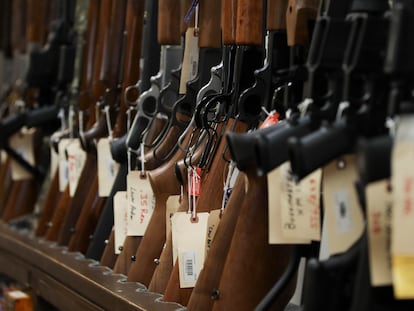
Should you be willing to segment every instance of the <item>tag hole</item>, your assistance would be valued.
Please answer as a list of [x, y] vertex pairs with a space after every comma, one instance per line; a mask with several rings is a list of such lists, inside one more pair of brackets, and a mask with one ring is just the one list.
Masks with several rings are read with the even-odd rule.
[[141, 172], [140, 175], [140, 179], [146, 179], [147, 175], [146, 176], [146, 172]]
[[342, 159], [338, 160], [337, 164], [337, 168], [341, 170], [346, 168], [346, 161]]
[[392, 187], [391, 182], [387, 182], [387, 184], [386, 191], [390, 193], [391, 191], [392, 193]]
[[198, 223], [199, 219], [198, 216], [194, 217], [191, 216], [190, 219], [191, 223]]

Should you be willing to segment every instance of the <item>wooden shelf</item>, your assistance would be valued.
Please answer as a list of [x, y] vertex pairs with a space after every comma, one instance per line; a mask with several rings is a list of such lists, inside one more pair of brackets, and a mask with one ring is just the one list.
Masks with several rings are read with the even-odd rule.
[[61, 310], [115, 310], [123, 311], [134, 310], [173, 310], [184, 309], [179, 304], [162, 302], [162, 295], [148, 292], [142, 284], [130, 282], [126, 282], [126, 276], [113, 273], [111, 269], [100, 266], [97, 261], [85, 258], [82, 254], [67, 251], [66, 247], [57, 246], [57, 244], [33, 237], [29, 232], [14, 229], [3, 223], [0, 223], [0, 272], [33, 289], [34, 293], [42, 297]]

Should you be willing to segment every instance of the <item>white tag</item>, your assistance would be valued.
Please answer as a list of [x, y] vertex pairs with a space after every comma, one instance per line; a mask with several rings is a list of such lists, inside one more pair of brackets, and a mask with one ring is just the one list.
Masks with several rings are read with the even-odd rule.
[[110, 149], [110, 142], [108, 138], [101, 138], [98, 143], [97, 146], [98, 170], [99, 197], [108, 197], [110, 193], [119, 169], [119, 164], [113, 160]]
[[210, 213], [208, 220], [207, 233], [206, 244], [206, 248], [205, 252], [207, 256], [207, 254], [211, 247], [211, 243], [212, 243], [218, 228], [220, 221], [221, 210], [220, 210], [214, 209], [216, 210], [211, 210]]
[[73, 197], [75, 193], [80, 177], [86, 161], [86, 152], [82, 148], [79, 139], [73, 139], [70, 144], [66, 147], [66, 151], [68, 156], [69, 178], [69, 183], [70, 197]]
[[152, 216], [155, 205], [155, 198], [148, 177], [141, 178], [141, 173], [138, 171], [131, 171], [127, 177], [127, 191], [129, 211], [128, 224], [128, 236], [144, 236], [147, 227]]
[[59, 166], [59, 154], [51, 145], [50, 150], [50, 171], [49, 173], [51, 178], [53, 178], [53, 177], [57, 171], [57, 170]]
[[320, 241], [320, 194], [321, 170], [319, 169], [309, 175], [296, 184], [290, 173], [290, 163], [286, 162], [280, 166], [282, 177], [281, 186], [282, 194], [280, 195], [282, 214], [282, 232], [285, 237], [290, 238], [308, 239]]
[[196, 76], [198, 72], [199, 51], [198, 42], [198, 36], [195, 36], [194, 28], [187, 28], [185, 39], [185, 47], [182, 67], [181, 74], [180, 86], [179, 91], [180, 94], [186, 94], [186, 82], [193, 80]]
[[284, 178], [282, 178], [283, 170], [286, 169], [286, 164], [282, 164], [282, 165], [267, 174], [268, 196], [269, 227], [269, 244], [309, 244], [310, 242], [309, 238], [305, 239], [292, 238], [286, 237], [283, 233], [282, 226], [286, 224], [282, 224], [282, 197], [286, 198], [288, 196], [283, 194], [283, 191], [286, 191], [286, 183]]
[[323, 168], [323, 198], [325, 214], [326, 228], [326, 233], [329, 241], [328, 248], [329, 255], [339, 254], [347, 251], [362, 235], [364, 228], [364, 220], [355, 189], [354, 183], [357, 178], [355, 166], [355, 155], [347, 155], [330, 163]]
[[168, 237], [171, 231], [171, 218], [178, 210], [180, 206], [180, 195], [171, 195], [173, 196], [169, 196], [166, 202], [166, 240], [168, 240]]
[[414, 279], [414, 246], [412, 240], [414, 233], [414, 168], [412, 164], [414, 157], [414, 130], [413, 128], [414, 116], [400, 116], [394, 143], [392, 154], [392, 180], [392, 194], [393, 202], [392, 225], [392, 236], [391, 240], [392, 254], [393, 282], [394, 294], [397, 299], [414, 299], [414, 289], [413, 285]]
[[391, 225], [392, 203], [392, 196], [389, 190], [389, 180], [383, 180], [374, 183], [368, 184], [366, 188], [366, 198], [368, 225], [369, 257], [369, 261], [371, 280], [371, 284], [374, 286], [383, 286], [392, 284], [391, 240]]
[[62, 192], [64, 191], [69, 181], [69, 168], [67, 159], [66, 148], [70, 143], [72, 139], [61, 139], [58, 146], [59, 160], [59, 191]]
[[178, 257], [180, 280], [180, 287], [185, 288], [194, 287], [198, 276], [204, 262], [205, 254], [205, 245], [207, 233], [207, 228], [209, 213], [197, 213], [198, 221], [196, 222], [191, 222], [191, 215], [184, 212], [177, 212], [171, 217], [172, 225], [173, 260], [173, 265]]
[[[23, 158], [30, 164], [33, 165], [35, 164], [34, 155], [34, 151], [33, 138], [35, 131], [34, 129], [26, 130], [28, 129], [23, 129], [23, 130], [10, 137], [9, 142], [10, 147], [13, 149]], [[21, 180], [30, 179], [33, 177], [30, 172], [29, 172], [12, 159], [11, 164], [11, 172], [12, 180]]]
[[125, 237], [127, 236], [128, 226], [128, 208], [127, 191], [118, 191], [114, 196], [113, 206], [114, 210], [114, 250], [115, 254], [120, 254], [124, 243]]
[[1, 164], [5, 164], [7, 160], [8, 155], [7, 154], [4, 150], [1, 150], [0, 153]]

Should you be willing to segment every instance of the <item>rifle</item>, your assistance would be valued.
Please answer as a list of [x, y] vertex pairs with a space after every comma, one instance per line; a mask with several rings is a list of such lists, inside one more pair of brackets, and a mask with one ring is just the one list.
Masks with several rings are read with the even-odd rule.
[[[79, 2], [76, 11], [76, 19], [74, 27], [76, 40], [76, 48], [73, 49], [76, 56], [73, 72], [73, 80], [70, 88], [71, 89], [64, 93], [69, 93], [68, 95], [64, 94], [60, 97], [69, 97], [69, 101], [70, 109], [74, 109], [75, 103], [73, 102], [78, 99], [80, 84], [82, 77], [82, 61], [85, 55], [85, 32], [87, 27], [86, 23], [90, 20], [94, 20], [93, 15], [96, 11], [93, 5], [89, 8], [88, 18], [86, 17], [88, 9], [89, 2]], [[51, 172], [51, 183], [42, 206], [41, 212], [36, 231], [36, 236], [43, 236], [46, 232], [48, 226], [52, 226], [51, 222], [56, 205], [57, 206], [60, 199], [61, 192], [59, 190], [59, 173], [57, 169], [55, 172]], [[63, 125], [61, 131], [54, 133], [50, 140], [51, 147], [57, 152], [60, 139], [67, 136], [69, 129], [63, 129]], [[60, 228], [60, 226], [56, 226], [56, 228]]]
[[[123, 73], [120, 68], [124, 65], [123, 60], [123, 56], [125, 47], [123, 34], [125, 25], [124, 22], [126, 11], [126, 1], [113, 1], [111, 8], [110, 30], [107, 36], [107, 44], [105, 48], [110, 50], [104, 56], [103, 66], [101, 68], [101, 78], [107, 87], [104, 99], [104, 107], [99, 107], [108, 113], [102, 114], [98, 122], [88, 131], [81, 135], [81, 139], [88, 145], [91, 138], [96, 139], [102, 137], [101, 129], [103, 129], [111, 135], [110, 126], [113, 127], [116, 114], [116, 106], [118, 103], [117, 99], [120, 91], [119, 87], [122, 83]], [[89, 242], [105, 202], [105, 198], [99, 196], [98, 189], [98, 178], [95, 166], [95, 174], [91, 189], [86, 199], [83, 204], [82, 209], [73, 234], [68, 245], [68, 249], [86, 252]], [[96, 149], [93, 152], [96, 160]], [[106, 124], [103, 127], [102, 123]]]
[[[79, 96], [79, 114], [88, 116], [88, 128], [92, 126], [95, 120], [94, 106], [89, 104], [93, 99], [93, 91], [97, 94], [98, 92], [102, 92], [98, 82], [92, 83], [98, 79], [97, 76], [100, 73], [93, 70], [95, 66], [99, 67], [102, 61], [98, 51], [103, 48], [103, 39], [105, 28], [98, 32], [98, 24], [101, 17], [103, 21], [108, 15], [109, 9], [106, 11], [104, 10], [105, 6], [99, 1], [92, 1], [89, 6], [88, 14], [87, 31], [85, 42], [86, 45], [82, 55], [83, 59], [81, 72]], [[59, 239], [62, 230], [67, 228], [65, 221], [66, 214], [71, 212], [73, 206], [77, 207], [81, 205], [86, 195], [83, 188], [79, 186], [72, 199], [69, 195], [69, 185], [67, 184], [60, 197], [58, 203], [55, 207], [49, 206], [49, 208], [54, 210], [53, 215], [48, 224], [48, 228], [44, 237], [48, 240], [55, 241]], [[78, 186], [82, 184], [83, 176], [89, 177], [94, 175], [88, 174], [87, 170], [83, 170]], [[80, 120], [78, 128], [82, 129], [84, 125], [84, 120]], [[60, 237], [60, 242], [64, 245], [69, 241]], [[60, 139], [64, 137], [63, 135], [56, 139], [55, 145], [59, 143]], [[89, 160], [93, 167], [94, 162], [93, 158]], [[88, 163], [85, 163], [85, 168], [89, 168]], [[93, 85], [95, 90], [90, 91]], [[89, 115], [87, 112], [88, 108], [90, 111]], [[88, 179], [90, 184], [92, 181]], [[86, 161], [88, 162], [88, 156]], [[76, 98], [71, 99], [76, 100]]]
[[[111, 144], [111, 152], [115, 150], [117, 154], [121, 154], [121, 156], [113, 156], [114, 159], [121, 163], [120, 168], [112, 189], [107, 199], [100, 218], [86, 254], [87, 258], [92, 258], [98, 260], [102, 257], [101, 264], [112, 268], [115, 262], [115, 255], [113, 247], [111, 249], [109, 244], [105, 246], [105, 240], [109, 237], [109, 241], [113, 241], [113, 234], [110, 232], [113, 225], [113, 197], [115, 193], [126, 189], [126, 177], [127, 171], [125, 137], [121, 137], [127, 129], [126, 124], [125, 117], [127, 113], [127, 101], [126, 96], [121, 96], [120, 108], [114, 129], [113, 137], [120, 138]], [[139, 55], [141, 51], [142, 32], [144, 12], [144, 1], [134, 1], [127, 2], [126, 33], [127, 31], [126, 55], [124, 65], [124, 78], [122, 84], [121, 94], [123, 94], [128, 86], [138, 81], [140, 73], [137, 69], [139, 66]], [[125, 155], [125, 159], [121, 162], [118, 160]], [[124, 142], [120, 146], [119, 142]], [[105, 248], [105, 254], [103, 254]]]
[[[148, 173], [155, 196], [156, 202], [154, 213], [148, 226], [147, 230], [135, 255], [140, 260], [131, 267], [128, 276], [128, 280], [138, 280], [148, 285], [150, 281], [156, 265], [154, 265], [154, 258], [158, 258], [161, 253], [163, 245], [165, 241], [165, 224], [166, 202], [170, 195], [179, 194], [179, 184], [177, 180], [172, 180], [166, 178], [174, 173], [174, 163], [182, 157], [181, 152], [176, 150], [174, 156], [158, 168]], [[219, 36], [214, 35], [208, 45], [205, 39], [198, 41], [206, 46], [200, 46], [201, 52], [200, 59], [204, 58], [206, 62], [200, 61], [199, 73], [200, 80], [195, 79], [187, 84], [187, 91], [185, 95], [175, 103], [175, 107], [180, 107], [188, 102], [189, 106], [195, 106], [195, 96], [190, 94], [190, 83], [196, 84], [200, 83], [197, 87], [198, 89], [203, 82], [207, 82], [206, 75], [206, 70], [210, 71], [211, 63], [217, 62], [215, 49], [220, 45], [220, 41]], [[175, 127], [178, 133], [179, 129], [170, 123], [170, 127], [165, 138], [164, 142], [173, 141]], [[185, 140], [189, 141], [189, 136], [192, 132], [191, 127], [186, 130]], [[204, 31], [215, 30], [218, 24], [213, 23]], [[205, 28], [207, 19], [201, 16], [200, 20], [201, 26]], [[173, 148], [170, 154], [177, 149]], [[152, 269], [147, 268], [150, 264]], [[211, 33], [219, 33], [216, 31]]]

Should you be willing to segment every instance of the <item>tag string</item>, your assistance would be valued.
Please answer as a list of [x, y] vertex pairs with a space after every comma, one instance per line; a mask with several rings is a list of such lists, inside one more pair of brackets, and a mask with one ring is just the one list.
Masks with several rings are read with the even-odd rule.
[[105, 113], [107, 126], [108, 130], [108, 137], [110, 142], [114, 141], [113, 140], [113, 132], [111, 122], [110, 112], [110, 108], [107, 104], [104, 109]]

